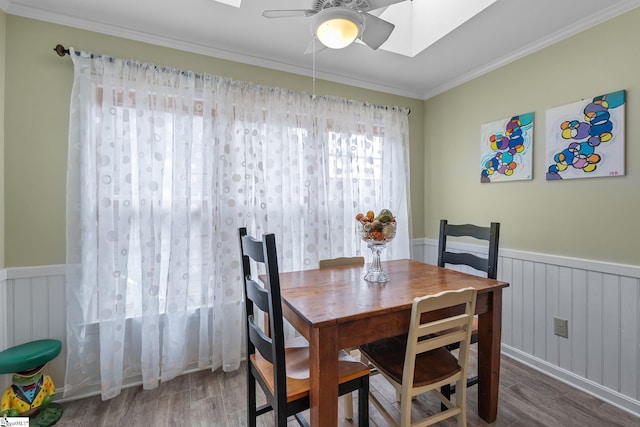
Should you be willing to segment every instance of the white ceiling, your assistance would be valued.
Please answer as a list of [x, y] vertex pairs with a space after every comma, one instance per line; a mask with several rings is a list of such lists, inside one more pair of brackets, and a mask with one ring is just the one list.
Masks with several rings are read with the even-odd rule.
[[[640, 0], [499, 0], [412, 58], [381, 49], [373, 50], [359, 42], [341, 50], [325, 50], [317, 54], [315, 60], [317, 78], [420, 99], [426, 99], [572, 35], [640, 6]], [[268, 19], [261, 16], [262, 9], [311, 9], [312, 0], [242, 0], [239, 8], [210, 0], [1, 0], [0, 7], [7, 13], [231, 60], [309, 76], [313, 74], [313, 56], [303, 54], [311, 39], [308, 17]], [[75, 49], [92, 50], [92, 46], [85, 46], [79, 41]], [[442, 2], [449, 0], [412, 0]], [[52, 39], [52, 48], [58, 41]]]

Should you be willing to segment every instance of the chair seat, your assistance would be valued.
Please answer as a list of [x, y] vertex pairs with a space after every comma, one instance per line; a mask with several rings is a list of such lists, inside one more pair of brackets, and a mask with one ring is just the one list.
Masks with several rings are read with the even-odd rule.
[[[361, 353], [375, 364], [377, 368], [394, 381], [401, 385], [407, 342], [407, 334], [384, 339], [360, 346]], [[420, 387], [441, 381], [462, 370], [457, 360], [451, 353], [444, 348], [438, 348], [418, 355], [417, 354], [413, 387]]]
[[[287, 371], [287, 401], [291, 402], [309, 395], [309, 351], [308, 342], [302, 337], [298, 337], [285, 343], [286, 373]], [[367, 365], [357, 360], [344, 351], [340, 351], [339, 356], [338, 372], [339, 376], [339, 385], [360, 377], [369, 375], [370, 370]], [[250, 360], [273, 395], [275, 389], [274, 382], [273, 365], [262, 357], [258, 351], [250, 356]]]

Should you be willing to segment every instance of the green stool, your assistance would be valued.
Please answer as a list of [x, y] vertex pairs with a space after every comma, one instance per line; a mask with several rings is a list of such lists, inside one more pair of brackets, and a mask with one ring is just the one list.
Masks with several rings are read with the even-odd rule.
[[13, 373], [12, 380], [13, 384], [4, 391], [0, 400], [0, 417], [11, 417], [26, 416], [30, 417], [30, 425], [39, 427], [49, 426], [55, 424], [61, 416], [63, 411], [62, 406], [52, 402], [55, 391], [55, 387], [49, 375], [41, 373], [46, 363], [58, 356], [62, 348], [62, 343], [58, 340], [44, 339], [26, 343], [6, 349], [0, 353], [0, 374], [8, 374]]

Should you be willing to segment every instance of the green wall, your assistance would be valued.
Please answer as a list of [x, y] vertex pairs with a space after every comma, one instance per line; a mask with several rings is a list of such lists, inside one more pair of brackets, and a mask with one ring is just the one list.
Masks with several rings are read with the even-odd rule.
[[[73, 75], [72, 61], [68, 57], [60, 58], [51, 50], [59, 43], [65, 46], [123, 58], [132, 58], [173, 67], [308, 92], [312, 92], [312, 78], [233, 62], [24, 18], [6, 15], [6, 79], [5, 148], [5, 225], [6, 267], [61, 264], [65, 262], [65, 187], [69, 101]], [[323, 81], [316, 81], [316, 93], [343, 97], [383, 105], [395, 105], [410, 108], [411, 197], [412, 201], [413, 237], [424, 237], [424, 181], [422, 160], [424, 156], [424, 101]]]
[[[4, 232], [4, 207], [5, 203], [4, 198], [4, 143], [5, 125], [4, 123], [5, 103], [0, 101], [0, 268], [3, 268], [5, 263]], [[5, 96], [5, 67], [6, 33], [6, 14], [0, 10], [0, 100], [4, 102]]]
[[[425, 105], [426, 187], [425, 212], [429, 213], [424, 226], [429, 237], [437, 238], [437, 226], [439, 218], [447, 218], [452, 222], [501, 222], [501, 247], [511, 249], [636, 265], [640, 265], [640, 227], [637, 220], [640, 215], [640, 127], [638, 103], [640, 82], [640, 8], [625, 14], [542, 50], [426, 101]], [[553, 181], [545, 181], [545, 110], [620, 89], [626, 89], [626, 176]], [[484, 184], [479, 183], [480, 130], [481, 124], [534, 111], [533, 180]]]

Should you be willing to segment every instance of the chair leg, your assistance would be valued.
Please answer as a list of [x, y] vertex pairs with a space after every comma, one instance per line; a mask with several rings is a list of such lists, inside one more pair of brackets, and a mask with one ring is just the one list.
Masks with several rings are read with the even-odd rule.
[[461, 409], [461, 413], [457, 415], [458, 427], [467, 427], [466, 402], [467, 391], [466, 382], [467, 382], [465, 378], [461, 378], [456, 384], [455, 401], [456, 406]]
[[254, 379], [251, 373], [251, 367], [247, 367], [248, 372], [247, 375], [247, 427], [256, 427], [257, 417], [257, 411], [256, 404], [257, 406], [256, 395], [256, 384]]
[[351, 420], [353, 419], [353, 398], [352, 393], [348, 393], [344, 395], [343, 394], [343, 398], [345, 417], [346, 419]]
[[[287, 427], [288, 422], [286, 414], [284, 411], [276, 411], [275, 418], [275, 423], [277, 427]], [[300, 423], [299, 419], [298, 422]], [[297, 420], [297, 415], [296, 418]]]
[[[451, 386], [452, 385], [449, 384], [442, 386], [440, 392], [441, 390], [442, 395], [449, 400], [451, 400], [451, 394], [452, 394], [451, 390]], [[444, 411], [448, 409], [442, 402], [441, 405], [441, 411]]]
[[413, 400], [408, 397], [408, 393], [402, 397], [401, 393], [397, 392], [398, 395], [400, 395], [400, 427], [411, 427], [411, 413]]
[[[363, 377], [362, 379], [362, 384], [358, 391], [358, 413], [359, 427], [369, 427], [369, 377]], [[351, 393], [348, 394], [351, 396]]]

